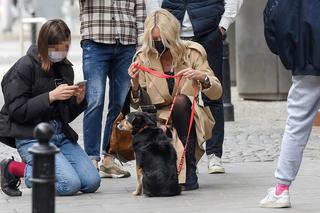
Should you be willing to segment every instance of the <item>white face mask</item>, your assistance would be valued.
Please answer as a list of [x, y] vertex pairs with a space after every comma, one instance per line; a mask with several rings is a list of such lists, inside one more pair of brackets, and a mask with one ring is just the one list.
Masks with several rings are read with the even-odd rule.
[[67, 55], [68, 52], [66, 51], [48, 51], [48, 56], [51, 62], [52, 61], [54, 63], [59, 62], [65, 59]]

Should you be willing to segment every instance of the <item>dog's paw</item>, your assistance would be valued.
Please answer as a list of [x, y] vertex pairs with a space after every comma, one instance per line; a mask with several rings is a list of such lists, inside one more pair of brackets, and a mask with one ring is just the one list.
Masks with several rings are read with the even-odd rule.
[[140, 196], [141, 195], [141, 191], [137, 190], [136, 189], [133, 193], [132, 191], [132, 195], [136, 196]]

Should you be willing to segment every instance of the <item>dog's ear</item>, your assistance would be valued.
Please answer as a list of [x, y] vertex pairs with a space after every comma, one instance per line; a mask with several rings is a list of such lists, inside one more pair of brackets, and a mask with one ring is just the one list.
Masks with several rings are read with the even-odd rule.
[[148, 126], [157, 126], [156, 117], [157, 116], [153, 113], [143, 113], [146, 115], [143, 117], [145, 122]]

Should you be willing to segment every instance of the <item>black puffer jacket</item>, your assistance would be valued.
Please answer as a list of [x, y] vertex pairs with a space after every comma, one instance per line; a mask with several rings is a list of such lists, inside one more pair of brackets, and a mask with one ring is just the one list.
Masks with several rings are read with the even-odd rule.
[[278, 55], [286, 68], [291, 69], [293, 75], [311, 75], [320, 76], [320, 0], [269, 0], [264, 11], [265, 37], [268, 45], [272, 52]]
[[87, 102], [83, 101], [80, 105], [76, 103], [75, 96], [66, 101], [57, 101], [51, 104], [49, 102], [49, 91], [55, 89], [57, 80], [61, 83], [72, 85], [74, 78], [74, 74], [71, 63], [67, 62], [54, 63], [49, 73], [42, 70], [39, 60], [36, 46], [31, 46], [28, 51], [27, 55], [18, 60], [4, 76], [1, 83], [5, 104], [1, 110], [0, 115], [0, 141], [10, 146], [15, 147], [15, 138], [28, 138], [33, 137], [33, 130], [38, 123], [43, 122], [47, 122], [54, 119], [61, 121], [64, 134], [72, 141], [76, 142], [78, 139], [78, 134], [67, 124], [78, 116], [87, 107]]

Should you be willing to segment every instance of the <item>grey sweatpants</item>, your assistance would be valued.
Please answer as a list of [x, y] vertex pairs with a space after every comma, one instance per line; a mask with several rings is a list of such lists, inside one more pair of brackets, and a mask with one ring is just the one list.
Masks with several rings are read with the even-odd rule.
[[293, 83], [289, 91], [287, 102], [288, 117], [282, 141], [281, 149], [277, 167], [275, 174], [278, 183], [288, 185], [294, 180], [298, 172], [302, 159], [304, 149], [308, 141], [312, 128], [313, 121], [320, 107], [320, 76], [293, 76], [292, 79]]

